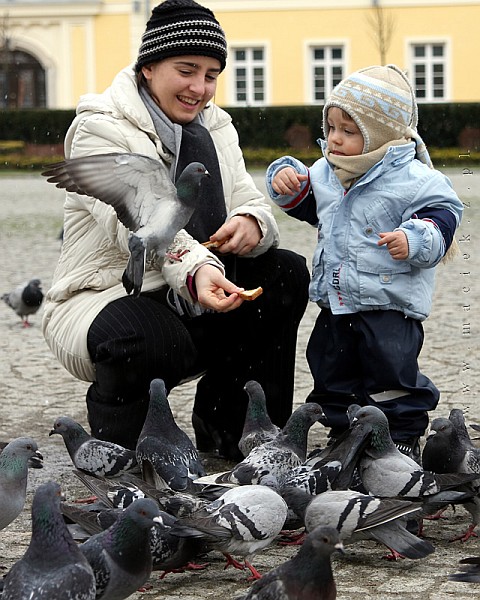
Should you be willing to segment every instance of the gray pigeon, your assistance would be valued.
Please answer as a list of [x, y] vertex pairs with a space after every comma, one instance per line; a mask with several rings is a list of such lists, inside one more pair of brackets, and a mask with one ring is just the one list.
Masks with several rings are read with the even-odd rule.
[[343, 545], [335, 528], [321, 526], [310, 532], [296, 555], [267, 573], [259, 580], [254, 583], [246, 595], [237, 598], [236, 600], [335, 600], [337, 596], [336, 587], [331, 565], [331, 555], [336, 551], [343, 552]]
[[154, 379], [150, 386], [150, 402], [145, 421], [137, 442], [136, 451], [137, 460], [142, 472], [142, 476], [147, 482], [160, 488], [166, 486], [178, 491], [191, 490], [193, 480], [206, 474], [197, 450], [188, 436], [177, 424], [174, 419], [167, 397], [165, 385], [163, 379]]
[[12, 292], [2, 294], [2, 300], [22, 319], [23, 327], [29, 327], [30, 323], [28, 319], [30, 315], [35, 314], [39, 309], [42, 303], [44, 297], [41, 286], [41, 282], [38, 278], [34, 278], [17, 286]]
[[23, 557], [15, 563], [5, 577], [2, 600], [74, 600], [95, 600], [95, 580], [93, 571], [69, 532], [60, 511], [60, 501], [61, 497], [60, 486], [56, 483], [51, 481], [39, 486], [35, 493], [32, 505], [32, 534], [30, 543]]
[[268, 485], [275, 488], [279, 488], [284, 478], [290, 473], [292, 469], [300, 465], [306, 458], [308, 433], [312, 425], [317, 421], [324, 422], [325, 416], [320, 406], [315, 403], [305, 403], [297, 408], [290, 417], [286, 424], [273, 440], [264, 443], [254, 448], [244, 460], [239, 463], [231, 470], [218, 476], [216, 482], [220, 484], [225, 483], [240, 485], [257, 484]]
[[251, 380], [246, 383], [244, 388], [249, 398], [242, 435], [238, 443], [239, 448], [244, 457], [248, 455], [252, 449], [263, 443], [271, 440], [280, 432], [280, 428], [272, 423], [267, 410], [265, 393], [262, 387], [258, 382]]
[[284, 491], [283, 496], [289, 506], [294, 508], [303, 517], [307, 533], [319, 525], [331, 526], [336, 528], [343, 542], [348, 543], [366, 539], [381, 543], [391, 550], [392, 554], [385, 558], [392, 559], [403, 557], [414, 559], [421, 559], [435, 551], [432, 544], [414, 535], [407, 530], [405, 516], [417, 514], [421, 509], [420, 504], [399, 499], [389, 498], [382, 499], [350, 490], [328, 491], [312, 498], [300, 490], [292, 488]]
[[[283, 528], [287, 514], [287, 505], [280, 495], [270, 488], [260, 485], [245, 485], [229, 489], [221, 497], [187, 517], [179, 519], [172, 533], [180, 537], [195, 538], [205, 541], [210, 549], [222, 552], [227, 560], [226, 568], [231, 565], [241, 569], [248, 568], [254, 578], [261, 576], [250, 561], [254, 555], [270, 545]], [[231, 554], [244, 557], [244, 564], [238, 563]]]
[[464, 542], [476, 535], [474, 531], [480, 521], [480, 450], [473, 443], [468, 434], [462, 411], [458, 409], [452, 409], [448, 419], [440, 417], [434, 419], [431, 423], [422, 456], [422, 460], [424, 467], [436, 473], [455, 473], [478, 474], [478, 479], [464, 485], [464, 489], [472, 491], [472, 497], [463, 504], [472, 517], [472, 522], [466, 531], [450, 541], [459, 540]]
[[459, 582], [480, 583], [480, 557], [468, 557], [460, 560], [460, 567], [461, 572], [452, 574], [447, 577], [451, 581]]
[[66, 416], [61, 416], [56, 419], [49, 435], [58, 434], [62, 436], [67, 450], [75, 467], [88, 473], [108, 477], [114, 477], [127, 472], [139, 472], [135, 451], [121, 446], [112, 442], [100, 440], [90, 435], [81, 424]]
[[28, 467], [38, 468], [42, 468], [42, 462], [43, 458], [38, 449], [37, 443], [33, 439], [25, 437], [21, 437], [13, 440], [6, 445], [1, 452], [0, 457], [0, 530], [9, 525], [22, 511], [25, 504], [27, 483]]
[[152, 569], [152, 558], [150, 542], [150, 534], [153, 524], [160, 521], [158, 505], [152, 499], [139, 499], [119, 514], [113, 524], [106, 530], [96, 534], [80, 545], [80, 549], [87, 559], [91, 566], [95, 575], [96, 585], [96, 598], [104, 600], [122, 600], [132, 594], [149, 579]]
[[167, 170], [160, 161], [140, 154], [124, 153], [112, 153], [88, 156], [66, 160], [52, 165], [41, 174], [47, 177], [47, 181], [71, 192], [92, 196], [113, 207], [123, 225], [130, 230], [129, 244], [130, 256], [123, 277], [123, 284], [128, 294], [139, 295], [142, 287], [146, 260], [150, 258], [163, 259], [178, 232], [187, 225], [196, 207], [201, 185], [208, 173], [203, 165], [197, 162], [191, 163], [185, 168], [174, 185]]
[[[374, 406], [367, 406], [362, 408], [357, 412], [349, 435], [351, 445], [342, 462], [345, 472], [350, 472], [346, 467], [353, 462], [357, 464], [362, 482], [367, 492], [378, 497], [401, 497], [411, 499], [432, 498], [441, 491], [454, 488], [473, 479], [472, 476], [452, 474], [438, 475], [422, 468], [414, 460], [400, 452], [396, 447], [391, 437], [387, 418], [381, 410]], [[336, 481], [344, 484], [341, 473]]]

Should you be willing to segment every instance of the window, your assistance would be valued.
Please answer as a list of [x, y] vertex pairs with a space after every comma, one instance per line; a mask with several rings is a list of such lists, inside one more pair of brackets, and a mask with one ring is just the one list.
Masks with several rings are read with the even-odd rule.
[[0, 50], [0, 108], [42, 108], [46, 106], [46, 95], [45, 72], [43, 68], [37, 60], [32, 56], [22, 51], [13, 51], [9, 50], [7, 45]]
[[266, 104], [266, 92], [265, 75], [266, 71], [265, 60], [265, 52], [263, 47], [245, 47], [233, 49], [234, 98], [233, 99], [235, 105], [247, 106], [262, 105]]
[[415, 43], [411, 45], [412, 82], [414, 86], [417, 99], [421, 102], [432, 102], [445, 101], [447, 96], [446, 89], [446, 51], [445, 44], [441, 43], [427, 43], [423, 44]]
[[316, 103], [323, 104], [335, 86], [343, 79], [345, 70], [344, 57], [344, 48], [341, 46], [321, 46], [321, 47], [311, 47], [312, 81], [312, 95], [311, 102]]

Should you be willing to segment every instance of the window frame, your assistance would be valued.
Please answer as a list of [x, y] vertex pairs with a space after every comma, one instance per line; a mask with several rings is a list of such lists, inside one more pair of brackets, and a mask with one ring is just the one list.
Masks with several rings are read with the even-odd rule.
[[[451, 101], [451, 45], [449, 37], [441, 38], [436, 38], [423, 37], [421, 38], [409, 38], [405, 40], [406, 46], [405, 54], [407, 58], [405, 62], [408, 66], [407, 73], [416, 94], [415, 83], [415, 66], [418, 64], [425, 64], [427, 72], [426, 79], [426, 96], [423, 98], [417, 96], [417, 103], [422, 104], [447, 103]], [[444, 66], [443, 74], [444, 80], [443, 90], [444, 94], [441, 98], [433, 96], [433, 87], [432, 66], [434, 62], [434, 58], [431, 53], [431, 48], [436, 45], [441, 45], [444, 49], [444, 53], [441, 61]], [[430, 49], [428, 55], [423, 61], [414, 59], [414, 46], [424, 46]]]
[[[229, 64], [228, 66], [230, 75], [228, 89], [228, 102], [231, 107], [262, 107], [270, 105], [270, 70], [268, 67], [270, 54], [267, 41], [250, 41], [252, 40], [229, 44], [228, 48]], [[247, 73], [247, 99], [244, 101], [237, 100], [237, 83], [236, 70], [241, 63], [235, 60], [235, 53], [239, 50], [245, 50], [251, 54], [255, 50], [263, 50], [263, 58], [261, 65], [264, 71], [263, 76], [263, 93], [264, 97], [262, 101], [253, 99], [254, 85], [253, 69], [256, 63], [249, 57], [245, 62]]]
[[[350, 52], [349, 40], [345, 39], [326, 39], [305, 40], [304, 44], [305, 84], [305, 103], [308, 105], [316, 105], [323, 106], [326, 100], [316, 100], [314, 96], [315, 95], [314, 74], [315, 62], [313, 58], [313, 53], [315, 49], [322, 48], [327, 48], [340, 47], [342, 51], [341, 65], [343, 70], [341, 79], [345, 77], [349, 74]], [[334, 86], [325, 90], [325, 95], [327, 99]], [[335, 62], [329, 62], [330, 66], [334, 66]]]

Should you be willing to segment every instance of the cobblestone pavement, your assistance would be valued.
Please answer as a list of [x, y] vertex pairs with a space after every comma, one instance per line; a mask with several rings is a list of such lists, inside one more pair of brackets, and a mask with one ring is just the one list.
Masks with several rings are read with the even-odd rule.
[[[84, 397], [87, 384], [75, 380], [57, 363], [44, 343], [40, 330], [40, 313], [33, 317], [31, 329], [24, 329], [13, 312], [1, 302], [0, 311], [0, 400], [1, 404], [0, 439], [9, 439], [22, 435], [30, 435], [36, 439], [44, 456], [45, 469], [30, 471], [27, 504], [22, 515], [0, 534], [0, 562], [8, 567], [23, 554], [30, 539], [30, 507], [32, 495], [38, 484], [48, 479], [57, 479], [69, 499], [85, 493], [72, 476], [70, 461], [60, 438], [47, 436], [56, 416], [66, 414], [86, 424]], [[458, 235], [461, 252], [454, 261], [438, 268], [437, 290], [432, 314], [425, 324], [426, 339], [421, 356], [421, 368], [433, 379], [442, 392], [441, 403], [433, 416], [447, 416], [451, 408], [465, 408], [469, 422], [480, 422], [479, 385], [480, 380], [478, 327], [480, 308], [478, 276], [480, 257], [477, 243], [480, 226], [480, 176], [476, 173], [463, 174], [462, 167], [448, 171], [455, 187], [466, 205], [465, 217]], [[368, 542], [348, 547], [345, 557], [334, 557], [334, 571], [337, 582], [339, 600], [344, 600], [360, 594], [365, 599], [419, 599], [438, 600], [455, 596], [457, 600], [466, 600], [478, 596], [479, 585], [447, 582], [447, 574], [455, 571], [459, 558], [480, 554], [479, 542], [473, 538], [465, 544], [448, 542], [454, 534], [464, 530], [469, 523], [469, 515], [462, 509], [447, 512], [448, 520], [426, 523], [426, 536], [436, 547], [436, 552], [424, 560], [389, 562], [382, 559], [385, 549]], [[48, 289], [59, 252], [63, 192], [47, 184], [38, 174], [3, 176], [0, 181], [0, 248], [3, 259], [1, 292], [8, 291], [25, 279], [35, 276], [41, 277], [44, 289]], [[162, 580], [154, 573], [149, 591], [135, 594], [131, 598], [209, 599], [219, 597], [232, 598], [249, 587], [244, 573], [232, 569], [224, 570], [223, 556], [213, 553], [208, 557], [209, 567], [203, 571], [169, 575]], [[304, 357], [307, 340], [317, 314], [317, 308], [311, 304], [307, 310], [299, 331], [295, 405], [302, 403], [310, 389], [311, 379]], [[283, 246], [299, 251], [310, 261], [316, 232], [308, 226], [278, 214]], [[170, 398], [176, 421], [191, 435], [190, 417], [195, 383], [189, 383], [173, 391]], [[255, 559], [256, 568], [264, 572], [296, 553], [296, 548], [274, 545]], [[310, 432], [310, 447], [324, 443], [326, 431], [316, 424]], [[206, 464], [210, 471], [222, 470], [226, 465], [220, 461], [210, 461]], [[262, 173], [256, 173], [256, 182], [263, 187]]]

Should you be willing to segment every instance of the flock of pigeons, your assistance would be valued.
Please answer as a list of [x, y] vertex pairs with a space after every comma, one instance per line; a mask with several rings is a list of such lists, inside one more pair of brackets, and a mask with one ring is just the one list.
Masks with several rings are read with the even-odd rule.
[[[94, 497], [89, 505], [64, 502], [59, 485], [53, 481], [37, 486], [32, 503], [32, 536], [26, 554], [3, 576], [1, 600], [123, 600], [145, 585], [153, 570], [164, 573], [207, 566], [199, 562], [212, 551], [222, 552], [228, 565], [248, 571], [253, 586], [239, 600], [335, 600], [337, 591], [331, 565], [331, 554], [358, 540], [372, 540], [389, 548], [388, 558], [422, 559], [435, 551], [433, 544], [422, 538], [422, 519], [437, 516], [449, 506], [463, 505], [472, 517], [471, 524], [457, 539], [466, 540], [474, 534], [480, 519], [480, 452], [469, 436], [462, 411], [452, 410], [448, 419], [434, 419], [423, 450], [421, 466], [400, 452], [392, 441], [386, 417], [377, 407], [349, 406], [350, 429], [330, 445], [306, 455], [309, 430], [316, 421], [327, 425], [320, 405], [309, 402], [297, 408], [281, 431], [268, 417], [264, 392], [258, 383], [250, 380], [245, 387], [249, 402], [239, 449], [245, 458], [227, 472], [207, 475], [196, 447], [174, 420], [162, 379], [151, 381], [149, 410], [135, 451], [94, 438], [78, 423], [65, 415], [56, 419], [50, 434], [62, 436], [76, 475]], [[208, 173], [199, 162], [188, 166], [174, 187], [157, 162], [140, 155], [114, 154], [68, 160], [53, 166], [43, 173], [57, 187], [97, 197], [114, 208], [120, 220], [131, 232], [129, 240], [130, 257], [122, 279], [126, 292], [137, 296], [141, 291], [147, 253], [174, 259], [170, 246], [175, 234], [189, 221], [200, 187]], [[0, 455], [0, 530], [9, 525], [25, 508], [28, 468], [41, 468], [43, 459], [33, 438], [16, 438], [4, 446]], [[27, 326], [44, 299], [39, 280], [35, 278], [2, 297]], [[253, 565], [254, 556], [281, 538], [301, 547], [293, 557], [262, 576]], [[462, 559], [459, 572], [448, 576], [453, 581], [480, 582], [480, 556]], [[170, 201], [157, 193], [167, 188]]]
[[[330, 445], [307, 454], [308, 431], [315, 422], [326, 423], [320, 405], [309, 402], [295, 409], [283, 430], [273, 425], [268, 416], [263, 388], [253, 380], [244, 386], [249, 400], [240, 448], [245, 458], [226, 472], [206, 475], [199, 452], [173, 418], [163, 379], [151, 381], [149, 410], [135, 451], [92, 437], [79, 423], [66, 416], [57, 417], [49, 435], [61, 435], [77, 476], [92, 495], [85, 503], [63, 501], [59, 485], [52, 480], [37, 487], [32, 504], [32, 537], [26, 553], [3, 577], [2, 600], [48, 599], [53, 600], [123, 600], [145, 585], [153, 571], [166, 573], [207, 567], [201, 563], [210, 552], [222, 552], [228, 565], [247, 571], [253, 584], [238, 600], [335, 600], [336, 590], [330, 555], [359, 540], [372, 540], [388, 547], [390, 559], [420, 559], [434, 552], [434, 545], [421, 537], [421, 522], [453, 505], [464, 505], [473, 519], [462, 540], [472, 536], [480, 515], [480, 451], [471, 440], [461, 410], [453, 409], [448, 418], [434, 418], [422, 455], [423, 467], [399, 451], [392, 440], [384, 413], [375, 407], [349, 407], [350, 430]], [[0, 455], [0, 530], [6, 527], [22, 512], [25, 504], [28, 468], [42, 468], [43, 459], [33, 438], [17, 438], [4, 446]], [[253, 565], [255, 555], [282, 538], [284, 543], [301, 545], [296, 555], [262, 576]], [[460, 571], [448, 577], [454, 581], [480, 582], [480, 557], [462, 559]]]

